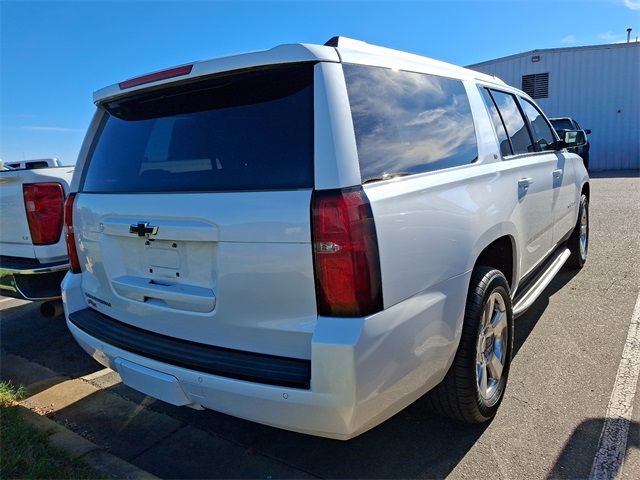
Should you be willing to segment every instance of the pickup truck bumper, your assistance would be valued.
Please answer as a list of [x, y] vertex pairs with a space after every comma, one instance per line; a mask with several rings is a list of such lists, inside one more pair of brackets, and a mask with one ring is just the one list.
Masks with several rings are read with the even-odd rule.
[[60, 285], [69, 267], [68, 261], [43, 264], [34, 259], [1, 256], [0, 261], [0, 294], [7, 296], [29, 300], [53, 300], [61, 297], [61, 290]]

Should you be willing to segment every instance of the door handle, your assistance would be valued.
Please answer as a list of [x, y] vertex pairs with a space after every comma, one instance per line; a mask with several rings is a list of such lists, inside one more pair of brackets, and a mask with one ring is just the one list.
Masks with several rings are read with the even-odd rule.
[[534, 183], [533, 179], [530, 177], [525, 177], [518, 180], [518, 187], [523, 189], [526, 190], [528, 189], [530, 185]]
[[521, 199], [527, 194], [530, 186], [533, 182], [533, 179], [530, 177], [525, 177], [518, 180], [518, 198]]
[[558, 177], [562, 176], [563, 172], [563, 170], [561, 169], [556, 169], [552, 171], [554, 177]]
[[211, 312], [215, 308], [216, 302], [216, 298], [212, 290], [202, 287], [180, 284], [161, 284], [147, 278], [132, 276], [122, 276], [111, 279], [111, 283], [115, 291], [120, 295], [129, 299], [141, 302], [146, 302], [152, 299], [161, 301], [170, 308], [203, 313]]

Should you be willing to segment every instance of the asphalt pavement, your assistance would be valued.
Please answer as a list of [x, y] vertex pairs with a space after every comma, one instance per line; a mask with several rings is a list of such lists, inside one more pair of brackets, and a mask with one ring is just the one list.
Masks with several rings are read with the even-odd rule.
[[[591, 179], [591, 220], [589, 260], [581, 272], [562, 270], [530, 310], [516, 321], [515, 353], [505, 398], [495, 420], [484, 426], [468, 426], [435, 415], [421, 399], [380, 426], [348, 442], [318, 438], [272, 428], [214, 412], [175, 407], [142, 395], [123, 385], [115, 373], [105, 369], [79, 349], [61, 318], [50, 320], [39, 316], [38, 304], [0, 297], [1, 378], [29, 386], [25, 405], [71, 429], [132, 464], [163, 478], [274, 478], [278, 477], [381, 478], [586, 478], [590, 474], [616, 382], [640, 288], [640, 178], [623, 173]], [[625, 458], [619, 474], [624, 480], [640, 478], [640, 391], [636, 391], [628, 433]]]

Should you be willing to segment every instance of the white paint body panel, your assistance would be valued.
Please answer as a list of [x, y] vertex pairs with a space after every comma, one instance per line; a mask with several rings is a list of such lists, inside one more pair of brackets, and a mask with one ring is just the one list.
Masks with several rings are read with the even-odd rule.
[[[65, 315], [90, 307], [123, 322], [164, 335], [230, 348], [311, 360], [311, 389], [279, 387], [205, 374], [143, 357], [102, 342], [67, 322], [78, 343], [99, 362], [113, 368], [125, 361], [140, 367], [130, 385], [172, 402], [184, 400], [171, 385], [174, 378], [192, 406], [210, 408], [247, 419], [305, 433], [343, 439], [358, 435], [401, 410], [441, 381], [452, 363], [459, 341], [471, 271], [481, 251], [499, 237], [510, 236], [514, 249], [513, 291], [521, 278], [543, 259], [559, 238], [572, 229], [577, 219], [579, 193], [588, 177], [579, 157], [565, 152], [526, 154], [502, 160], [493, 127], [477, 87], [479, 83], [520, 94], [497, 79], [432, 60], [376, 47], [355, 49], [301, 46], [212, 61], [206, 66], [208, 73], [280, 62], [315, 61], [315, 189], [331, 189], [358, 185], [361, 181], [357, 150], [341, 61], [444, 75], [462, 80], [473, 112], [479, 159], [470, 165], [367, 184], [364, 188], [374, 215], [380, 256], [384, 310], [364, 318], [328, 318], [317, 315], [310, 226], [311, 191], [115, 195], [79, 194], [73, 221], [83, 274], [67, 274], [63, 283]], [[145, 276], [149, 267], [185, 286], [197, 303], [188, 311], [188, 302], [173, 308], [168, 303], [180, 298], [174, 290], [149, 303], [136, 278]], [[177, 252], [163, 256], [164, 265], [151, 264], [155, 254], [143, 241], [126, 233], [127, 225], [142, 220], [161, 225], [160, 247]], [[77, 164], [81, 173], [100, 115], [93, 120]], [[527, 193], [518, 192], [518, 180], [525, 176], [535, 180]], [[95, 94], [98, 101], [118, 94], [116, 85]], [[145, 368], [169, 376], [160, 381], [150, 373], [149, 386], [144, 383]], [[555, 185], [552, 171], [563, 163], [563, 183]], [[178, 82], [175, 78], [139, 89]], [[74, 178], [72, 188], [78, 189], [80, 172]], [[92, 300], [92, 296], [108, 302], [108, 306]]]
[[[309, 211], [311, 191], [288, 192], [246, 192], [183, 194], [80, 194], [76, 200], [75, 231], [79, 260], [83, 267], [82, 284], [85, 293], [93, 297], [95, 309], [118, 320], [165, 335], [242, 350], [309, 359], [313, 327], [316, 319], [315, 294], [310, 238]], [[128, 233], [129, 226], [143, 219], [159, 227], [159, 234], [147, 245], [145, 240]], [[210, 291], [209, 308], [190, 305], [194, 294]], [[169, 298], [164, 285], [182, 286], [182, 290]], [[147, 290], [156, 289], [156, 293], [142, 292], [136, 281], [145, 283]]]

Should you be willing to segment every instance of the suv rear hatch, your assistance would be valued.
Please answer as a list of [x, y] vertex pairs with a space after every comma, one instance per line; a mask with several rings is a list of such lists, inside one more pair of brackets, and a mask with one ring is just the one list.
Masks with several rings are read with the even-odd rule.
[[82, 266], [82, 285], [88, 304], [105, 315], [138, 328], [171, 337], [214, 346], [309, 360], [311, 353], [311, 337], [317, 316], [310, 228], [310, 204], [313, 185], [313, 63], [304, 63], [221, 75], [154, 89], [109, 101], [99, 106], [100, 126], [89, 150], [76, 199], [73, 220], [79, 259]]

